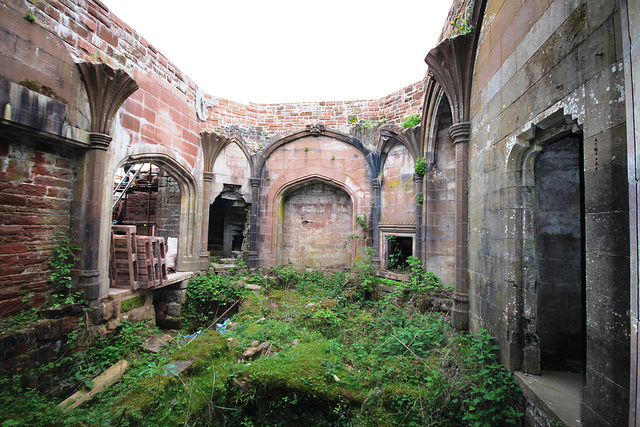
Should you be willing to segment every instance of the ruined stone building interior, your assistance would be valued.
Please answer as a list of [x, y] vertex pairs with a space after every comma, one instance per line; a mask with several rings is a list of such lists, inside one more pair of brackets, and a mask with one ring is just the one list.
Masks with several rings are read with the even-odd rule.
[[[521, 378], [530, 410], [550, 420], [543, 391], [536, 388], [541, 371], [559, 371], [556, 380], [583, 424], [590, 426], [640, 426], [638, 311], [638, 217], [640, 161], [640, 2], [633, 0], [455, 0], [437, 46], [415, 46], [426, 54], [424, 79], [380, 99], [279, 104], [245, 104], [207, 94], [148, 42], [98, 0], [5, 0], [0, 7], [0, 317], [14, 311], [26, 296], [36, 305], [47, 291], [47, 261], [55, 233], [70, 233], [81, 250], [76, 279], [91, 307], [91, 322], [101, 326], [122, 316], [120, 302], [143, 295], [145, 301], [134, 316], [154, 318], [153, 293], [181, 286], [216, 258], [237, 258], [253, 268], [290, 264], [326, 268], [349, 268], [370, 246], [376, 267], [386, 271], [391, 249], [416, 258], [453, 288], [452, 325], [459, 330], [487, 330], [495, 338], [502, 364]], [[122, 285], [112, 261], [115, 234], [126, 243], [125, 225], [136, 225], [136, 232], [167, 253], [167, 265], [150, 263], [149, 287]], [[462, 13], [472, 28], [464, 33], [449, 22]], [[403, 130], [401, 121], [418, 114], [420, 123]], [[38, 25], [23, 18], [31, 12]]]

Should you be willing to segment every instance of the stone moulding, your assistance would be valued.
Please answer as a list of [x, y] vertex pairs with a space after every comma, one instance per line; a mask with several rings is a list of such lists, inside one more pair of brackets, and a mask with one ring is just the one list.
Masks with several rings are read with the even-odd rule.
[[470, 98], [475, 50], [473, 49], [475, 33], [473, 31], [468, 34], [445, 39], [428, 53], [425, 60], [429, 67], [429, 71], [444, 91], [450, 103], [454, 123], [468, 122], [470, 110]]
[[81, 74], [86, 89], [89, 102], [91, 117], [91, 132], [109, 135], [112, 123], [119, 108], [129, 96], [140, 87], [131, 76], [122, 70], [115, 70], [103, 63], [98, 64], [87, 62], [77, 64]]
[[200, 134], [201, 145], [203, 150], [204, 160], [204, 171], [212, 173], [216, 161], [218, 157], [229, 144], [234, 143], [242, 150], [245, 155], [251, 171], [252, 177], [255, 166], [255, 155], [253, 155], [247, 145], [242, 138], [235, 136], [230, 137], [213, 131], [201, 131]]

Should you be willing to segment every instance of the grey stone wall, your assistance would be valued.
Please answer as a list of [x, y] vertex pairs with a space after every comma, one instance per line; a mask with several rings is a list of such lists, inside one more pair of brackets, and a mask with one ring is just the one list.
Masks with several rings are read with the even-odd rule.
[[630, 409], [629, 425], [635, 427], [640, 425], [640, 393], [638, 389], [640, 385], [640, 341], [638, 337], [640, 328], [639, 313], [640, 276], [639, 245], [640, 235], [639, 231], [640, 219], [640, 119], [640, 75], [637, 71], [640, 65], [640, 2], [634, 1], [620, 0], [621, 20], [625, 74], [625, 87], [627, 122], [628, 169], [630, 220], [630, 260], [631, 274], [630, 287], [631, 297], [630, 301], [631, 319], [631, 350]]
[[585, 259], [587, 348], [586, 385], [582, 398], [582, 425], [614, 426], [627, 424], [629, 380], [629, 245], [628, 196], [626, 178], [625, 96], [619, 9], [616, 1], [556, 1], [547, 7], [529, 2], [520, 9], [515, 8], [512, 16], [501, 16], [496, 1], [488, 1], [481, 30], [471, 102], [471, 139], [469, 169], [469, 270], [470, 324], [473, 331], [485, 326], [498, 340], [503, 361], [509, 369], [521, 369], [528, 324], [535, 314], [524, 310], [536, 294], [535, 223], [535, 163], [544, 145], [563, 135], [582, 133], [584, 158]]
[[156, 205], [156, 232], [157, 236], [164, 237], [166, 242], [169, 237], [179, 237], [180, 214], [181, 200], [181, 194], [178, 182], [160, 168], [159, 176], [158, 189]]

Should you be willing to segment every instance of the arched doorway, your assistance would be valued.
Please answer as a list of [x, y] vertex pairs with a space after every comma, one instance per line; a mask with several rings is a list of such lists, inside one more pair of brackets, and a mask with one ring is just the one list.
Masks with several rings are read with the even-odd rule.
[[508, 240], [506, 248], [513, 250], [514, 258], [508, 273], [514, 280], [513, 322], [514, 328], [513, 352], [510, 356], [511, 369], [521, 369], [528, 374], [540, 374], [542, 370], [572, 372], [577, 375], [584, 374], [586, 362], [586, 254], [584, 161], [583, 138], [580, 125], [559, 110], [517, 137], [525, 143], [515, 145], [509, 157], [507, 168], [513, 173], [513, 198], [512, 215], [515, 223], [512, 245]]
[[586, 318], [585, 287], [584, 188], [582, 142], [582, 135], [569, 135], [545, 147], [536, 160], [535, 169], [534, 217], [536, 246], [535, 250], [536, 294], [535, 305], [537, 338], [539, 342], [541, 370], [554, 370], [576, 372], [585, 372], [585, 348]]
[[224, 184], [224, 188], [211, 205], [209, 212], [209, 224], [208, 249], [212, 257], [217, 258], [240, 258], [245, 241], [247, 218], [249, 206], [241, 195], [239, 185]]

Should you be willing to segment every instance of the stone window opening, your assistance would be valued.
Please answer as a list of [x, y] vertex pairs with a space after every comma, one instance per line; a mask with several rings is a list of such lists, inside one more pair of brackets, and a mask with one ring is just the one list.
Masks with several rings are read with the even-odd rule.
[[385, 235], [386, 251], [386, 261], [385, 265], [388, 270], [395, 270], [404, 271], [408, 269], [408, 258], [413, 256], [413, 237], [400, 235]]
[[395, 271], [404, 271], [407, 267], [407, 259], [416, 254], [415, 224], [402, 224], [380, 223], [380, 237], [381, 241], [380, 266], [382, 270]]

